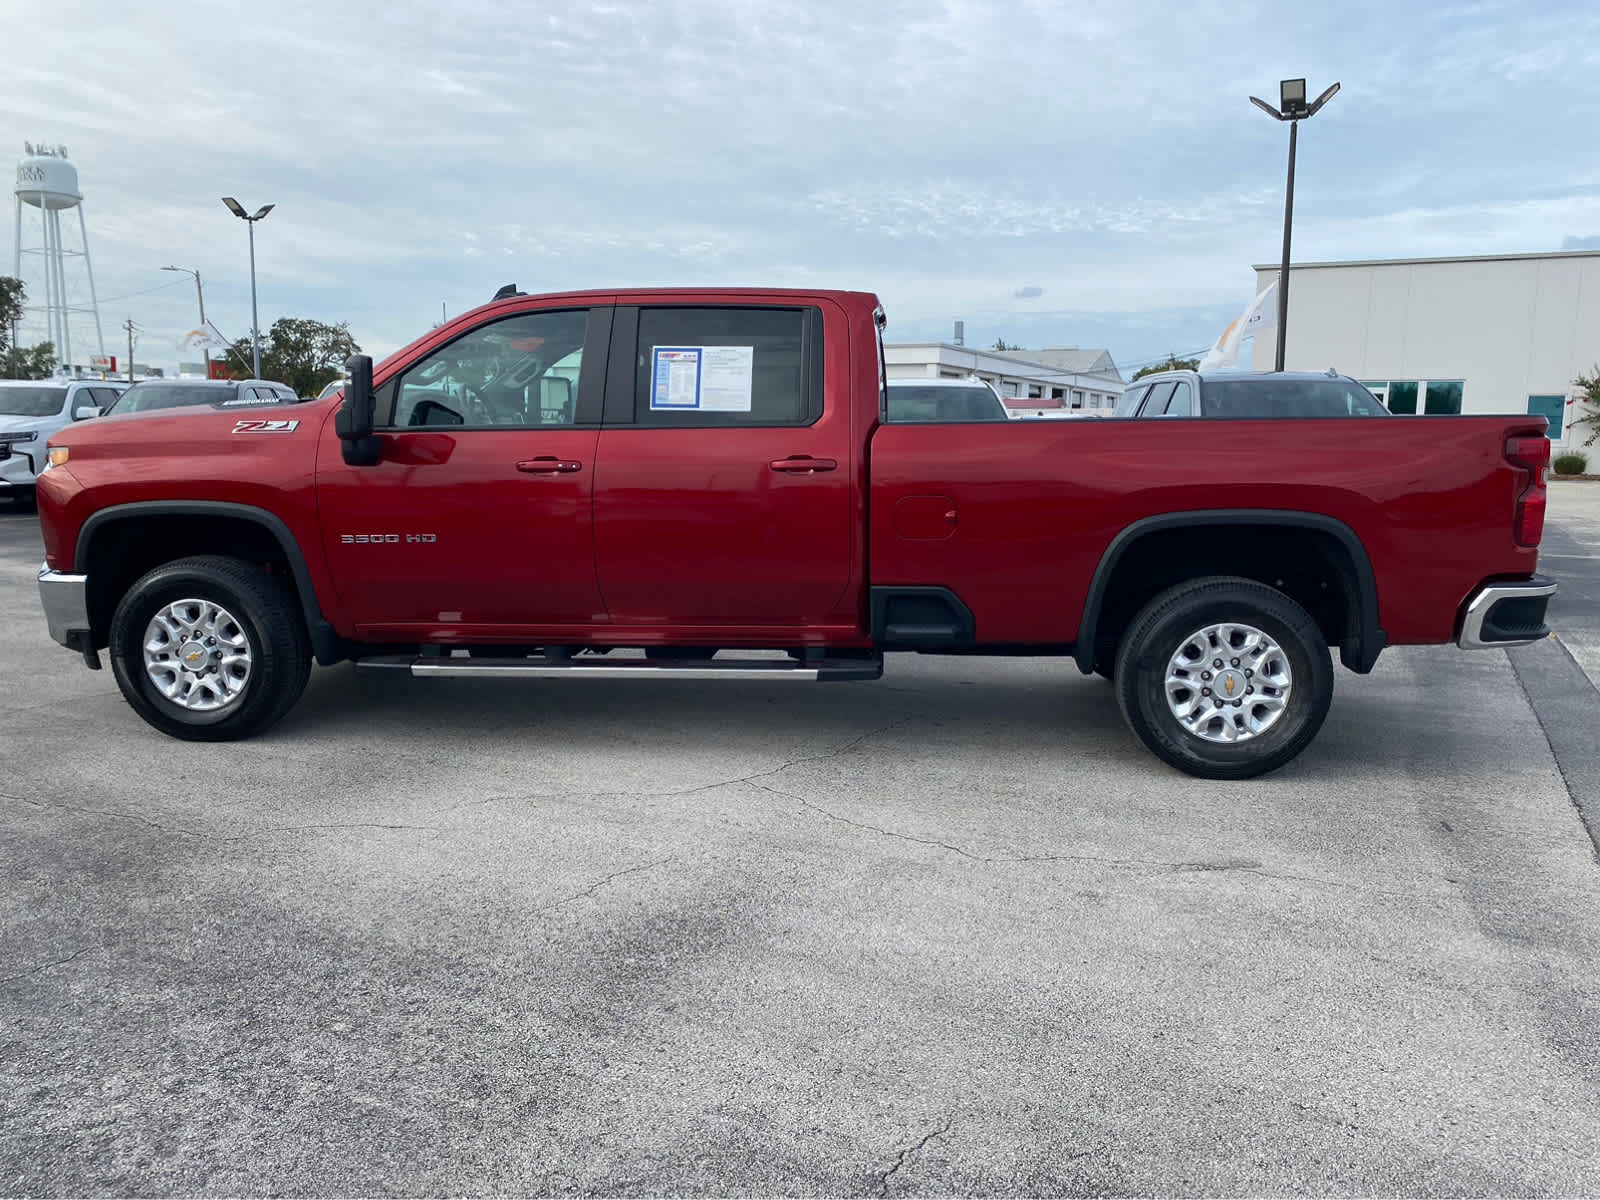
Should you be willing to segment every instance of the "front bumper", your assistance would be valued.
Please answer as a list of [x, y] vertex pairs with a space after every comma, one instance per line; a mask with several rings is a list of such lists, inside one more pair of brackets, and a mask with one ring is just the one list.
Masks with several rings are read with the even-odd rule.
[[98, 660], [93, 647], [91, 625], [87, 609], [86, 576], [56, 572], [46, 564], [41, 567], [38, 577], [39, 592], [50, 636], [60, 644], [83, 654], [91, 666], [98, 667]]
[[1558, 588], [1556, 580], [1540, 575], [1535, 575], [1526, 581], [1493, 583], [1481, 586], [1470, 598], [1464, 611], [1457, 645], [1465, 649], [1497, 649], [1530, 644], [1546, 638], [1550, 632], [1545, 622], [1547, 604]]
[[[42, 461], [43, 445], [9, 445], [10, 454], [0, 454], [0, 490], [16, 487], [31, 488], [36, 483], [37, 471], [36, 463]], [[8, 447], [0, 447], [1, 452]]]

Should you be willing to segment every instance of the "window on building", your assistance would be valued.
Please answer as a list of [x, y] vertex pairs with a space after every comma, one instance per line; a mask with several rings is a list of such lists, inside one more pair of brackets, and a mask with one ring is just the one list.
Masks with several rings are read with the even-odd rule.
[[1055, 400], [1063, 400], [1065, 397], [1065, 389], [1058, 387], [1051, 388], [1051, 398]]
[[1076, 409], [1080, 409], [1084, 407], [1085, 401], [1085, 393], [1081, 390], [1074, 390], [1073, 393], [1072, 407]]
[[1003, 395], [1008, 397], [1015, 398], [1019, 397], [1019, 387], [1017, 383], [1013, 381], [1005, 381], [1003, 385]]
[[961, 378], [961, 372], [953, 369], [941, 368], [939, 372], [939, 377], [944, 378], [957, 379]]
[[1417, 382], [1399, 381], [1390, 381], [1387, 390], [1388, 407], [1391, 413], [1413, 415], [1417, 414], [1418, 386]]
[[1028, 398], [1033, 399], [1043, 399], [1043, 389], [1042, 385], [1029, 385], [1027, 391]]
[[1462, 403], [1464, 386], [1462, 381], [1427, 381], [1424, 402], [1424, 413], [1431, 415], [1459, 415], [1462, 411]]
[[1544, 416], [1550, 423], [1546, 435], [1552, 439], [1561, 438], [1566, 402], [1566, 396], [1557, 394], [1529, 395], [1527, 410], [1530, 415]]

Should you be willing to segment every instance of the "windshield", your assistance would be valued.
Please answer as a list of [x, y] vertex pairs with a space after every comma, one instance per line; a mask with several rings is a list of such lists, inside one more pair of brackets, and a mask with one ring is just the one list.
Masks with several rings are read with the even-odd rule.
[[1007, 420], [1003, 406], [987, 387], [917, 386], [896, 386], [887, 388], [887, 420], [892, 423], [972, 422]]
[[228, 383], [189, 385], [155, 382], [143, 382], [130, 387], [106, 412], [118, 414], [219, 403], [234, 398], [235, 388]]
[[64, 387], [42, 387], [0, 387], [0, 414], [36, 417], [56, 415], [61, 411], [68, 390]]
[[1297, 379], [1262, 378], [1258, 379], [1204, 380], [1203, 412], [1206, 417], [1255, 418], [1299, 417], [1304, 418], [1328, 418], [1354, 416], [1387, 416], [1388, 412], [1367, 389], [1354, 382], [1340, 379]]

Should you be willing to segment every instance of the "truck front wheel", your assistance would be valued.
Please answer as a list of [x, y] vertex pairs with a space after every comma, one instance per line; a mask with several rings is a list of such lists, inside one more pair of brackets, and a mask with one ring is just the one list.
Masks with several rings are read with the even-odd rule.
[[118, 604], [110, 625], [109, 650], [113, 672], [126, 701], [152, 726], [172, 736], [191, 741], [228, 741], [252, 736], [279, 721], [302, 695], [309, 673], [312, 652], [298, 602], [287, 584], [249, 563], [229, 557], [203, 555], [158, 566], [134, 583]]
[[1310, 743], [1326, 717], [1332, 697], [1332, 666], [1325, 636], [1307, 612], [1282, 592], [1245, 578], [1218, 576], [1193, 580], [1160, 593], [1133, 619], [1117, 655], [1115, 689], [1125, 720], [1149, 749], [1166, 762], [1193, 776], [1217, 779], [1245, 779], [1270, 772], [1292, 760]]

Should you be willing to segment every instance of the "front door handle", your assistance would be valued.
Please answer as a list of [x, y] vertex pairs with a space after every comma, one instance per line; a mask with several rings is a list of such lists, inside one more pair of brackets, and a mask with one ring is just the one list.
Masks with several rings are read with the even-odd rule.
[[562, 474], [578, 472], [583, 468], [580, 461], [559, 459], [553, 456], [542, 456], [517, 462], [516, 467], [519, 472], [533, 474]]
[[838, 463], [833, 459], [815, 458], [808, 456], [791, 456], [784, 459], [774, 460], [769, 463], [769, 468], [775, 472], [808, 474], [818, 472], [836, 470]]

